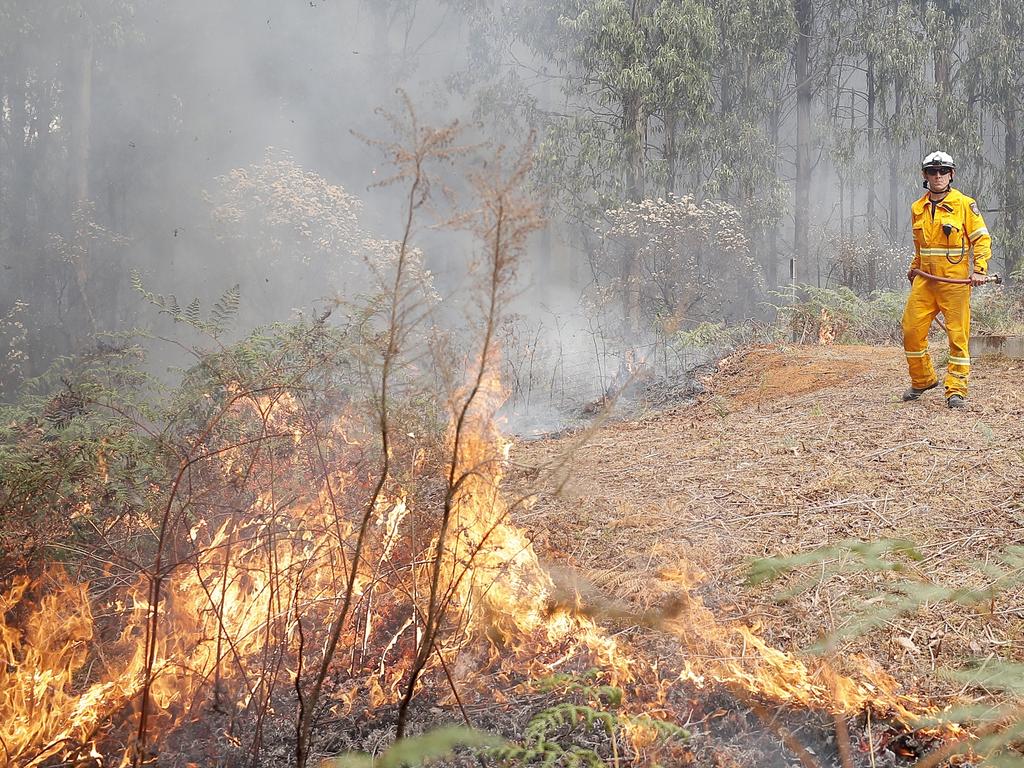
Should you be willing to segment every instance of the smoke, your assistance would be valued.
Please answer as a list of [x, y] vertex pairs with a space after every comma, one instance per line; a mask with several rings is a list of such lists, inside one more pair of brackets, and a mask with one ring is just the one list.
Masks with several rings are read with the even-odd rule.
[[[397, 188], [374, 186], [389, 173], [385, 163], [357, 134], [380, 138], [388, 129], [377, 108], [396, 109], [398, 88], [409, 94], [421, 123], [437, 125], [459, 120], [466, 140], [523, 146], [532, 128], [543, 131], [536, 141], [544, 151], [544, 123], [587, 113], [589, 107], [563, 94], [561, 80], [520, 41], [489, 48], [484, 39], [503, 37], [496, 9], [445, 0], [346, 0], [182, 2], [95, 0], [73, 5], [20, 2], [5, 7], [0, 52], [4, 73], [0, 110], [4, 159], [0, 163], [0, 318], [17, 306], [31, 331], [16, 343], [32, 348], [20, 375], [38, 373], [54, 356], [88, 345], [94, 333], [145, 325], [169, 331], [131, 288], [131, 274], [137, 272], [148, 289], [209, 307], [237, 283], [241, 293], [240, 329], [286, 319], [296, 312], [319, 313], [336, 294], [355, 295], [367, 287], [342, 269], [366, 240], [389, 241], [400, 231], [402, 203]], [[593, 279], [590, 267], [596, 237], [552, 208], [550, 230], [534, 240], [520, 276], [522, 297], [517, 310], [541, 347], [562, 350], [564, 368], [592, 354], [594, 321], [579, 297]], [[248, 224], [230, 229], [216, 212], [234, 173], [254, 173], [271, 158], [285, 158], [311, 181], [304, 190], [339, 190], [357, 211], [358, 238], [331, 240], [317, 249], [314, 234], [328, 225], [322, 212], [314, 212], [303, 231], [304, 201], [294, 204], [290, 236], [259, 226], [261, 207], [252, 204]], [[814, 172], [811, 262], [797, 264], [798, 280], [828, 284], [837, 230], [856, 240], [862, 194], [850, 178], [837, 179], [833, 157], [824, 150]], [[466, 237], [429, 228], [447, 212], [424, 211], [413, 241], [445, 302], [445, 318], [456, 324], [473, 248]], [[789, 258], [788, 152], [771, 161], [779, 175], [779, 188], [760, 191], [782, 210], [778, 245], [780, 277]], [[872, 157], [857, 173], [877, 176], [880, 207], [894, 193], [901, 208], [918, 190], [912, 161], [899, 171], [906, 187], [887, 192], [882, 161]], [[539, 175], [534, 193], [541, 198], [565, 180]], [[81, 193], [90, 209], [88, 228], [75, 227]], [[699, 192], [697, 177], [680, 182], [679, 193]], [[906, 238], [903, 215], [891, 238]], [[596, 361], [588, 376], [608, 376]], [[657, 165], [656, 136], [650, 161]], [[780, 143], [790, 141], [784, 123]]]

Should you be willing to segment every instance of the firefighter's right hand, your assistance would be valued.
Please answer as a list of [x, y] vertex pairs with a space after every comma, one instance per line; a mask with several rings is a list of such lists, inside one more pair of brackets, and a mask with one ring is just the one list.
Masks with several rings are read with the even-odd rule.
[[910, 268], [912, 269], [908, 270], [907, 277], [908, 280], [912, 285], [915, 277], [914, 271], [915, 273], [915, 268]]

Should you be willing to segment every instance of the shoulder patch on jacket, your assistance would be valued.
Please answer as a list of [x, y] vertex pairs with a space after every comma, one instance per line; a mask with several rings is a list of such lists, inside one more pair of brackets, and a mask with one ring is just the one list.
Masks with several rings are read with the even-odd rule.
[[976, 202], [972, 201], [970, 204], [970, 207], [972, 211], [975, 215], [980, 215], [980, 211], [978, 206]]

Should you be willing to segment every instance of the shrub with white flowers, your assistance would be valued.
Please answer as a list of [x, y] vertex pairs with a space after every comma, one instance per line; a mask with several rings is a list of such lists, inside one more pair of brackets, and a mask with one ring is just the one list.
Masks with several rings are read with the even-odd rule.
[[[249, 248], [251, 262], [277, 274], [308, 275], [315, 290], [351, 298], [360, 292], [373, 292], [375, 287], [387, 287], [400, 246], [398, 242], [371, 237], [359, 223], [364, 203], [345, 189], [302, 167], [285, 151], [268, 148], [261, 162], [245, 168], [236, 168], [217, 178], [218, 188], [207, 196], [220, 238]], [[406, 255], [406, 273], [417, 286], [422, 298], [433, 299], [432, 278], [423, 265], [423, 253], [409, 246]]]
[[[740, 211], [728, 203], [711, 200], [699, 201], [691, 195], [628, 202], [605, 212], [605, 224], [598, 229], [605, 243], [599, 266], [615, 287], [615, 293], [629, 292], [630, 304], [641, 320], [650, 326], [671, 321], [676, 326], [682, 321], [698, 321], [727, 316], [740, 310], [750, 289], [761, 284], [760, 269], [751, 255], [745, 226]], [[616, 267], [629, 258], [633, 258], [632, 269], [623, 270]], [[622, 285], [623, 275], [628, 273], [627, 285]]]

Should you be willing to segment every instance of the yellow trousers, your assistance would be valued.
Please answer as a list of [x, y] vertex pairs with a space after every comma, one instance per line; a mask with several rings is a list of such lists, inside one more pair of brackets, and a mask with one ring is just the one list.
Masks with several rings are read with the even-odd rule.
[[944, 382], [946, 399], [956, 393], [966, 398], [970, 363], [969, 351], [971, 286], [941, 283], [917, 276], [914, 280], [902, 320], [903, 340], [912, 386], [919, 389], [930, 386], [938, 380], [928, 350], [928, 331], [933, 320], [941, 310], [949, 337], [949, 356], [946, 376]]

